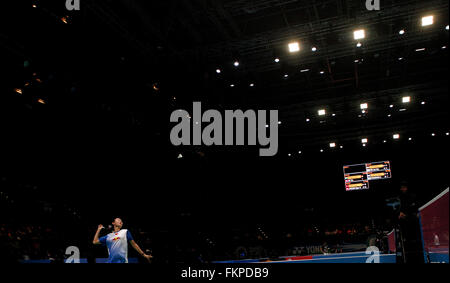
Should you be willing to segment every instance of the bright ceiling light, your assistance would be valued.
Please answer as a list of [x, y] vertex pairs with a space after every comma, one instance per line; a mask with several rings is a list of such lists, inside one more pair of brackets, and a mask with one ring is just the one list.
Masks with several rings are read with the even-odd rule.
[[411, 102], [411, 97], [407, 96], [408, 97], [403, 97], [402, 100], [403, 103], [407, 103]]
[[365, 37], [365, 30], [361, 29], [362, 30], [358, 30], [354, 31], [354, 38], [355, 40], [364, 39]]
[[251, 82], [250, 87], [254, 87], [255, 85], [256, 84], [252, 83]]
[[238, 67], [240, 65], [239, 61], [235, 61], [234, 64], [235, 67]]
[[277, 63], [281, 62], [280, 61], [280, 59], [279, 58], [275, 58], [274, 62], [275, 61]]
[[291, 53], [300, 51], [300, 47], [298, 42], [293, 42], [288, 45], [289, 47], [289, 52], [291, 52]]
[[360, 106], [361, 110], [365, 110], [368, 109], [368, 104], [366, 103], [362, 103]]
[[399, 31], [400, 36], [401, 35], [405, 34], [405, 30], [403, 29]]
[[397, 140], [400, 139], [400, 135], [398, 134], [394, 134], [393, 137], [393, 139]]
[[301, 70], [301, 73], [308, 72], [311, 70], [309, 69], [305, 69]]
[[434, 22], [434, 16], [426, 16], [422, 18], [422, 26], [428, 26], [433, 24]]
[[322, 109], [318, 111], [319, 116], [325, 116], [326, 114], [326, 110]]
[[330, 143], [330, 148], [335, 148], [336, 147], [336, 143]]
[[368, 143], [368, 139], [366, 138], [364, 138], [360, 141], [364, 144], [367, 144]]
[[359, 41], [356, 46], [357, 46], [359, 49], [362, 45]]
[[219, 74], [221, 73], [221, 70], [220, 69], [216, 69], [216, 73]]
[[317, 51], [317, 48], [316, 47], [312, 47], [312, 51], [315, 52]]

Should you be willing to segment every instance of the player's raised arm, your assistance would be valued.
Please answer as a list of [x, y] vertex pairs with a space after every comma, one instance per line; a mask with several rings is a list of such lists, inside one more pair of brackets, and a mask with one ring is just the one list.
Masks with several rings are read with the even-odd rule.
[[98, 225], [98, 228], [96, 232], [93, 240], [93, 244], [96, 245], [100, 245], [101, 243], [99, 239], [99, 235], [102, 229], [104, 229], [103, 225], [99, 224], [101, 225]]

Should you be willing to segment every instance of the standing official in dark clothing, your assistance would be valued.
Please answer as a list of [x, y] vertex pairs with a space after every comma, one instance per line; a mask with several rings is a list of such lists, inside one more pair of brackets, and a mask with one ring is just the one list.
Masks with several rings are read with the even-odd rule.
[[400, 201], [400, 205], [397, 216], [405, 250], [405, 261], [408, 263], [418, 263], [423, 262], [423, 258], [421, 249], [420, 230], [419, 222], [418, 217], [418, 205], [416, 200], [416, 196], [408, 190], [408, 185], [406, 182], [402, 182], [400, 188], [400, 194], [398, 198]]

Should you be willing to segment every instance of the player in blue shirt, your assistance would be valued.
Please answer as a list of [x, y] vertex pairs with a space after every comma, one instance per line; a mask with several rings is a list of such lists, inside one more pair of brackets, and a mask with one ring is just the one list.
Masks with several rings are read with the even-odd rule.
[[112, 224], [114, 228], [113, 232], [103, 237], [99, 238], [99, 235], [102, 229], [104, 229], [103, 225], [99, 225], [96, 233], [94, 237], [93, 244], [107, 246], [109, 255], [108, 263], [128, 263], [128, 243], [142, 256], [150, 262], [152, 256], [144, 253], [136, 243], [133, 238], [130, 232], [126, 229], [122, 229], [123, 223], [120, 218], [116, 218]]

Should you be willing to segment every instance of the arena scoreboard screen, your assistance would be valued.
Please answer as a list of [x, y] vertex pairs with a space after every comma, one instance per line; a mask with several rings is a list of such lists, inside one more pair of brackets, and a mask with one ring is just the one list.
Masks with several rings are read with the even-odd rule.
[[369, 189], [370, 185], [369, 186], [370, 181], [386, 179], [390, 179], [392, 177], [391, 170], [391, 165], [389, 161], [384, 161], [382, 162], [376, 162], [361, 164], [352, 165], [348, 165], [344, 166], [345, 185], [347, 191], [364, 190]]

